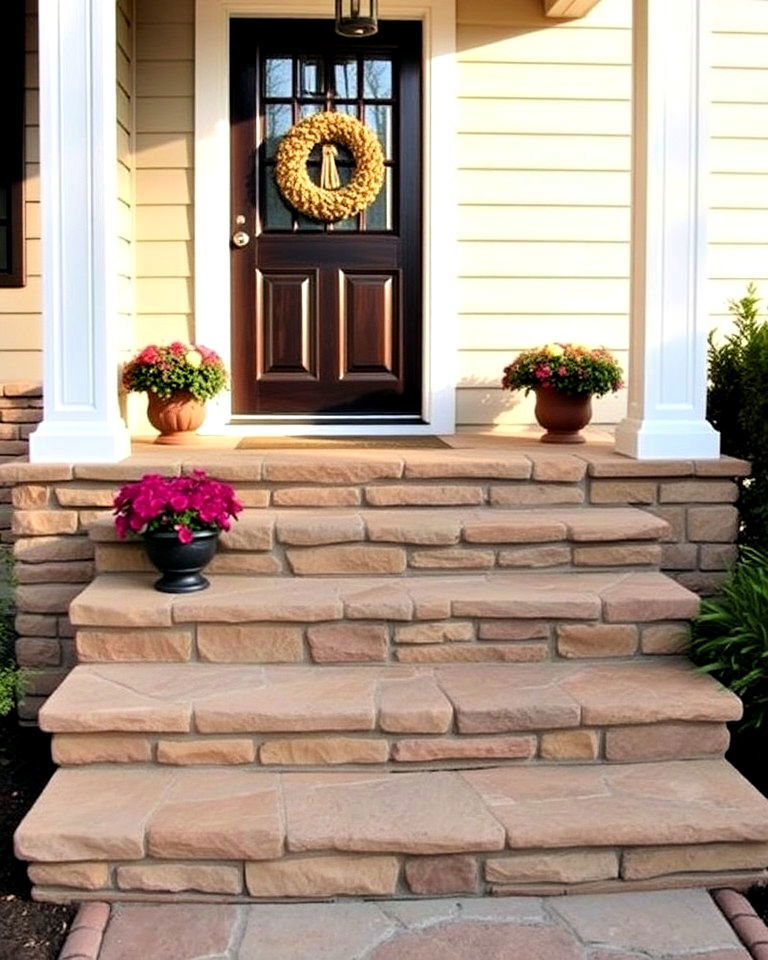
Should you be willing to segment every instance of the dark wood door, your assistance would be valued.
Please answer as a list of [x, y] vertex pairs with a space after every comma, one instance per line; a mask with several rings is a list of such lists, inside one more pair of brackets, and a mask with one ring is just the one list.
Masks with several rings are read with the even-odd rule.
[[[268, 415], [316, 422], [341, 422], [362, 417], [377, 420], [421, 420], [422, 318], [421, 235], [421, 26], [413, 22], [386, 22], [374, 38], [349, 40], [336, 35], [332, 21], [231, 20], [232, 231], [243, 230], [253, 237], [247, 247], [232, 249], [233, 414], [242, 417]], [[357, 116], [378, 134], [386, 156], [386, 182], [374, 205], [349, 220], [328, 225], [305, 217], [287, 205], [274, 183], [274, 157], [281, 137], [301, 118], [328, 109]], [[339, 147], [339, 173], [344, 184], [354, 170], [353, 158]], [[320, 148], [310, 156], [309, 175], [319, 183]]]

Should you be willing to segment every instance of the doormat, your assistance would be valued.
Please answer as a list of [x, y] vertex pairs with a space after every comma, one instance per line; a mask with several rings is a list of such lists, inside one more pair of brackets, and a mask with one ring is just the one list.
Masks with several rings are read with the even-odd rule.
[[285, 449], [334, 449], [338, 450], [404, 448], [451, 448], [451, 446], [439, 437], [431, 435], [409, 435], [405, 436], [359, 437], [353, 436], [327, 437], [282, 437], [246, 437], [241, 440], [236, 449], [261, 450]]

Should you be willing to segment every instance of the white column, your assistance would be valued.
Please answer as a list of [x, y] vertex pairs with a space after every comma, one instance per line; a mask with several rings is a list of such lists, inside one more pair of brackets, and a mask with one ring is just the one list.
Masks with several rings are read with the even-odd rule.
[[36, 462], [113, 462], [130, 454], [129, 433], [118, 411], [116, 331], [117, 316], [116, 133], [116, 13], [114, 0], [40, 0], [40, 103], [44, 358], [44, 420], [30, 439], [30, 458]]
[[616, 451], [637, 458], [713, 458], [719, 456], [719, 435], [705, 419], [706, 389], [706, 338], [709, 322], [704, 295], [707, 203], [705, 194], [708, 98], [707, 89], [709, 26], [706, 15], [708, 0], [633, 0], [633, 164], [630, 364], [628, 417], [616, 429]]

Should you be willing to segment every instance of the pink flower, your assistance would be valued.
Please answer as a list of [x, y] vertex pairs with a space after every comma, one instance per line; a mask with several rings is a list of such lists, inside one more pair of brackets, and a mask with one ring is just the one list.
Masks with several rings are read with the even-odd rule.
[[552, 372], [550, 366], [545, 364], [543, 364], [536, 367], [535, 372], [535, 376], [540, 380], [545, 380], [550, 378]]
[[178, 534], [178, 538], [181, 543], [187, 544], [192, 542], [193, 538], [193, 534], [191, 530], [186, 526], [181, 525], [176, 527]]
[[563, 366], [562, 366], [558, 368], [558, 375], [561, 377], [565, 377], [567, 374], [567, 369]]

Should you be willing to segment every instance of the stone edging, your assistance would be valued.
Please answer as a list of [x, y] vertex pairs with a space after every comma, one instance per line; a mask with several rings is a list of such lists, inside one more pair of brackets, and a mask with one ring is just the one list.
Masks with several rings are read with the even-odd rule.
[[59, 960], [97, 960], [101, 947], [103, 937], [110, 915], [110, 907], [107, 903], [99, 902], [90, 902], [81, 904], [70, 931], [59, 956]]
[[733, 928], [755, 960], [768, 960], [768, 927], [758, 915], [750, 903], [744, 895], [732, 889], [722, 889], [713, 891], [712, 895], [715, 901]]

